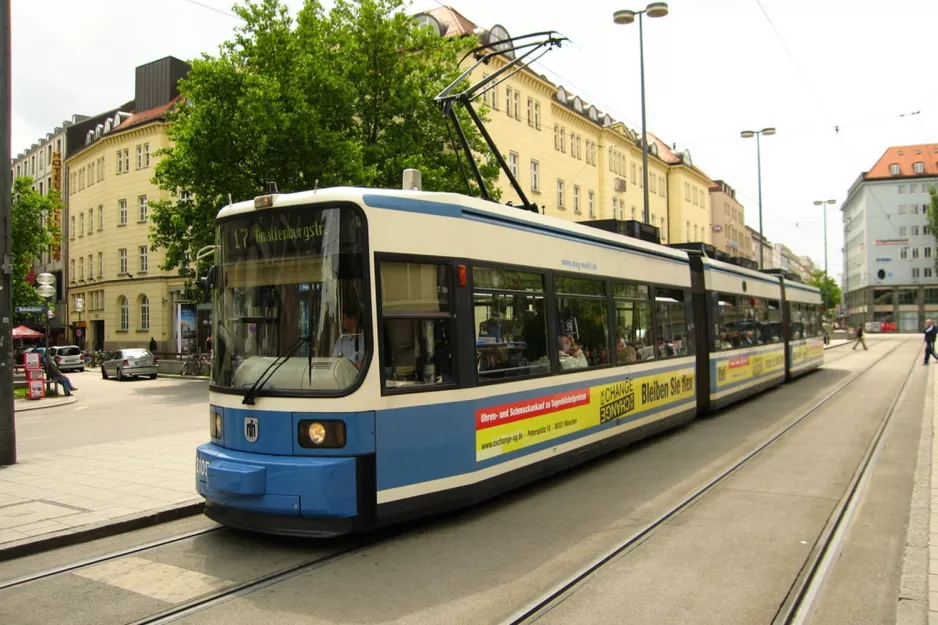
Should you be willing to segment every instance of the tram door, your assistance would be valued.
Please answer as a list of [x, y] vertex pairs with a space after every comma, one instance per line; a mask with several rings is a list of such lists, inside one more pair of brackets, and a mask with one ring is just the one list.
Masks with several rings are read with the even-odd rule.
[[690, 255], [691, 287], [695, 332], [696, 356], [696, 386], [698, 414], [706, 412], [709, 408], [710, 386], [710, 367], [709, 356], [713, 346], [711, 301], [706, 291], [704, 278], [702, 257], [698, 255]]

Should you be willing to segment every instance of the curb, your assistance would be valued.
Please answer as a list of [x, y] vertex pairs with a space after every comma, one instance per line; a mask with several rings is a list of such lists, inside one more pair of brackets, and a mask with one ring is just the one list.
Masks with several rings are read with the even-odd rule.
[[72, 404], [77, 402], [78, 398], [74, 395], [70, 397], [63, 397], [62, 400], [50, 405], [48, 404], [43, 404], [41, 400], [37, 402], [34, 400], [23, 399], [18, 401], [27, 402], [18, 407], [15, 402], [14, 407], [14, 412], [24, 412], [41, 409], [49, 409]]
[[202, 381], [207, 382], [210, 380], [210, 376], [185, 376], [178, 374], [158, 373], [158, 377], [163, 378], [182, 379], [196, 381]]
[[99, 523], [13, 542], [0, 546], [0, 562], [32, 555], [62, 547], [74, 545], [112, 536], [200, 514], [204, 508], [204, 500], [199, 499], [188, 503], [160, 508]]

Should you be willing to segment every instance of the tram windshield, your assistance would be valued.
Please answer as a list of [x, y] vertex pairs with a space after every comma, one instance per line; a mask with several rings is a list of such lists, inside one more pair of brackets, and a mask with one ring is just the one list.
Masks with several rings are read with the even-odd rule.
[[[336, 394], [355, 385], [369, 356], [365, 300], [365, 224], [359, 212], [349, 207], [303, 207], [262, 210], [221, 222], [217, 229], [214, 322], [213, 385], [246, 391], [262, 378], [268, 378], [256, 389], [262, 394], [269, 391]], [[274, 365], [283, 356], [286, 361]]]

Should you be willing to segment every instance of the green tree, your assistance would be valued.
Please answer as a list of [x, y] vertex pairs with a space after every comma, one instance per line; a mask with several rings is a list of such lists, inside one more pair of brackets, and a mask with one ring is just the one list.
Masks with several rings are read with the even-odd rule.
[[825, 310], [834, 310], [841, 301], [842, 294], [839, 286], [833, 278], [828, 275], [823, 271], [815, 271], [812, 274], [809, 284], [818, 288], [821, 290], [822, 304]]
[[[400, 0], [338, 0], [328, 13], [317, 0], [307, 0], [294, 21], [280, 0], [258, 0], [233, 9], [244, 21], [217, 55], [194, 60], [188, 78], [180, 83], [181, 102], [170, 115], [172, 147], [164, 151], [155, 171], [155, 183], [170, 193], [171, 199], [152, 203], [151, 245], [167, 250], [163, 269], [178, 269], [181, 275], [194, 276], [193, 252], [214, 242], [213, 223], [218, 209], [229, 201], [245, 200], [260, 194], [266, 181], [276, 181], [281, 193], [338, 185], [399, 187], [403, 168], [420, 168], [426, 190], [464, 190], [455, 151], [444, 148], [448, 136], [444, 119], [432, 97], [459, 75], [459, 55], [471, 42], [438, 37], [414, 27]], [[497, 165], [475, 129], [464, 123], [488, 182], [498, 177]]]
[[[62, 210], [63, 206], [57, 192], [51, 191], [45, 196], [32, 189], [33, 178], [21, 177], [14, 181], [12, 197], [12, 230], [14, 234], [12, 245], [12, 297], [14, 307], [23, 306], [41, 306], [45, 300], [37, 294], [35, 287], [27, 281], [27, 274], [34, 263], [49, 246], [59, 242], [59, 233], [50, 223], [49, 217], [55, 210]], [[25, 320], [28, 316], [16, 315], [17, 322]]]
[[[926, 212], [930, 230], [932, 234], [938, 242], [938, 189], [935, 185], [931, 185], [928, 189], [930, 196], [930, 202], [927, 208]], [[935, 255], [935, 267], [937, 273], [938, 271], [938, 252]]]

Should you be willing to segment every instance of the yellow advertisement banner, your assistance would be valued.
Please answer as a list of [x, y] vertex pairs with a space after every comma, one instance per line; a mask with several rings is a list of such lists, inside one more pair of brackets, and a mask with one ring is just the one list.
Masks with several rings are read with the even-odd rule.
[[476, 461], [482, 461], [573, 433], [589, 429], [651, 409], [660, 408], [695, 396], [695, 373], [693, 365], [677, 370], [631, 378], [608, 384], [582, 388], [479, 409], [476, 412]]
[[803, 364], [823, 358], [824, 350], [824, 346], [823, 339], [819, 337], [796, 343], [792, 346], [792, 354], [791, 365], [793, 369]]
[[767, 351], [728, 358], [716, 361], [716, 387], [720, 388], [744, 381], [753, 379], [780, 371], [784, 369], [784, 349], [780, 344], [777, 350]]

